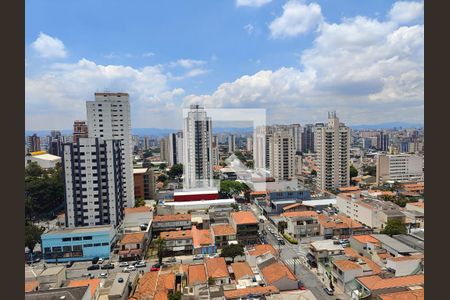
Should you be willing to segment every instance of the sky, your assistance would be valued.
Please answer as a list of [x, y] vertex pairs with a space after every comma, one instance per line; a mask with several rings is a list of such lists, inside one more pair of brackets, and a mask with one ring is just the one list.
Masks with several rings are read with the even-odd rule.
[[98, 0], [42, 0], [38, 1], [26, 0], [25, 67], [25, 117], [27, 130], [70, 129], [74, 120], [86, 119], [85, 102], [93, 100], [95, 92], [128, 92], [130, 96], [133, 128], [181, 128], [182, 109], [194, 103], [203, 105], [207, 108], [266, 108], [268, 123], [309, 123], [326, 121], [327, 111], [335, 110], [342, 122], [351, 125], [393, 122], [424, 123], [424, 42], [423, 1], [353, 0], [332, 0], [314, 1], [292, 0], [153, 0], [114, 1]]

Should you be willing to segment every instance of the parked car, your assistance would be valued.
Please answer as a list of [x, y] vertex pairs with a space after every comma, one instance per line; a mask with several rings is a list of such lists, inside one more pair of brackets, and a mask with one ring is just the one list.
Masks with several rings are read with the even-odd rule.
[[331, 296], [334, 295], [334, 291], [332, 289], [328, 288], [324, 288], [324, 290], [327, 294]]
[[121, 262], [120, 264], [119, 262], [119, 267], [125, 267], [129, 266], [129, 263], [127, 262]]
[[153, 267], [157, 268], [161, 268], [165, 265], [163, 264], [161, 264], [157, 263], [152, 266]]
[[96, 270], [100, 269], [100, 266], [98, 265], [92, 265], [88, 267], [87, 270]]
[[115, 265], [114, 267], [114, 264], [110, 263], [106, 264], [105, 264], [101, 266], [101, 269], [114, 269]]
[[84, 277], [86, 277], [90, 279], [93, 279], [95, 276], [93, 274], [89, 273], [85, 273], [81, 276]]
[[104, 260], [103, 258], [99, 258], [98, 262], [96, 263], [99, 264], [103, 264]]
[[75, 261], [71, 261], [66, 263], [66, 268], [69, 268], [73, 266], [74, 262]]
[[267, 232], [264, 230], [262, 230], [262, 234], [265, 235], [267, 235]]
[[108, 277], [108, 273], [102, 272], [104, 273], [100, 273], [99, 276], [99, 278], [107, 278]]
[[169, 263], [174, 262], [175, 262], [178, 260], [174, 257], [171, 257], [167, 259], [166, 262], [171, 262]]
[[208, 257], [211, 258], [215, 258], [219, 257], [219, 254], [217, 253], [213, 254], [209, 254]]
[[98, 262], [100, 258], [98, 257], [94, 257], [92, 260], [92, 264], [97, 264], [97, 262]]
[[203, 260], [204, 256], [203, 258], [203, 255], [198, 254], [200, 255], [195, 255], [193, 258], [193, 260]]
[[141, 261], [137, 263], [134, 265], [136, 268], [142, 268], [146, 267], [146, 263], [145, 261]]
[[123, 270], [123, 272], [127, 273], [133, 271], [137, 270], [136, 269], [136, 267], [134, 266], [127, 266], [129, 267], [125, 267]]

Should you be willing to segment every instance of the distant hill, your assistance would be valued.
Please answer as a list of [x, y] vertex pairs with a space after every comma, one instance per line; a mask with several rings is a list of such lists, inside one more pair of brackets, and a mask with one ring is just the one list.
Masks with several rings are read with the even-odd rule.
[[353, 129], [359, 130], [370, 129], [383, 129], [404, 128], [421, 128], [425, 125], [419, 123], [415, 123], [395, 122], [389, 122], [391, 123], [386, 123], [367, 125], [351, 125], [350, 127]]

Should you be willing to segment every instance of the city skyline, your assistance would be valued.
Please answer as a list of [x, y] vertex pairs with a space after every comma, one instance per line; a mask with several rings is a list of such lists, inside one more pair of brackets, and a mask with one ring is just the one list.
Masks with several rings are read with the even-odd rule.
[[[321, 122], [327, 110], [335, 110], [348, 125], [373, 124], [392, 122], [423, 123], [423, 3], [415, 1], [404, 2], [384, 1], [365, 3], [350, 1], [336, 1], [331, 4], [320, 1], [260, 1], [260, 6], [248, 6], [259, 1], [245, 1], [247, 6], [228, 0], [211, 6], [202, 0], [179, 4], [169, 10], [166, 3], [138, 3], [134, 8], [120, 3], [101, 7], [104, 17], [97, 13], [101, 1], [74, 6], [68, 3], [26, 2], [26, 130], [35, 130], [71, 128], [73, 120], [82, 119], [85, 101], [89, 100], [92, 93], [105, 91], [129, 93], [132, 109], [132, 128], [181, 128], [181, 109], [195, 102], [208, 108], [268, 108], [268, 124], [310, 123]], [[123, 23], [117, 12], [136, 16]], [[161, 19], [169, 11], [174, 18]], [[92, 26], [93, 21], [109, 25]], [[191, 23], [191, 27], [184, 28], [184, 23]], [[113, 29], [117, 34], [107, 35]], [[192, 16], [187, 12], [199, 11]]]

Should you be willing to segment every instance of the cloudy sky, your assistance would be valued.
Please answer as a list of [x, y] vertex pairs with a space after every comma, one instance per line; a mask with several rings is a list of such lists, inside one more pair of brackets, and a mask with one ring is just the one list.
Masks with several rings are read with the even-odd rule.
[[370, 1], [352, 0], [314, 1], [292, 0], [198, 0], [118, 1], [82, 0], [74, 1], [26, 0], [26, 130], [70, 129], [74, 119], [86, 119], [85, 101], [92, 100], [94, 92], [127, 92], [131, 95], [132, 127], [180, 128], [181, 109], [192, 103], [200, 103], [209, 108], [266, 108], [269, 123], [304, 123], [325, 121], [327, 110], [336, 110], [342, 121], [350, 125], [395, 122], [423, 123], [424, 106], [424, 43], [423, 2], [378, 0]]

